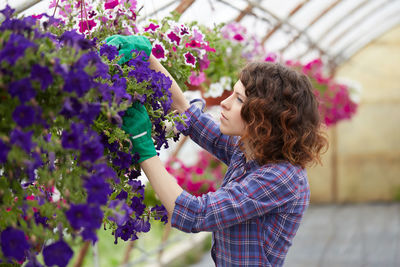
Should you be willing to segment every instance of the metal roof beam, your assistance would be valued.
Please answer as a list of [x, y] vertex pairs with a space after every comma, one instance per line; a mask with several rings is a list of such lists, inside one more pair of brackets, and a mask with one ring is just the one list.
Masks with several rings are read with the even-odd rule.
[[[394, 27], [400, 24], [400, 15], [399, 17], [400, 10], [395, 9], [390, 15], [386, 16], [381, 20], [373, 24], [381, 26], [379, 27], [375, 27], [368, 30], [356, 36], [346, 43], [340, 51], [336, 53], [332, 60], [332, 65], [338, 66], [349, 60], [355, 53], [367, 45], [380, 36]], [[360, 38], [360, 36], [369, 36], [365, 38]], [[350, 51], [349, 54], [345, 52]], [[373, 32], [373, 34], [370, 33]]]
[[[359, 25], [378, 10], [375, 9], [373, 9], [371, 10], [365, 14], [355, 22], [352, 24], [351, 24], [340, 33], [335, 39], [330, 42], [328, 46], [330, 47], [333, 45], [347, 34], [352, 31], [355, 27], [355, 26]], [[383, 6], [385, 6], [390, 3], [396, 1], [394, 0], [386, 0], [384, 3], [379, 6], [379, 9], [382, 9]]]
[[279, 20], [279, 22], [275, 25], [273, 29], [266, 34], [262, 39], [261, 43], [264, 45], [267, 40], [284, 24], [287, 24], [287, 20], [300, 10], [306, 3], [310, 1], [311, 0], [305, 0], [299, 4], [290, 12], [288, 17], [284, 20]]
[[[314, 42], [319, 44], [323, 41], [322, 40], [326, 38], [332, 30], [336, 28], [344, 22], [349, 18], [355, 13], [368, 3], [370, 3], [370, 0], [364, 0], [364, 1], [360, 3], [352, 9], [347, 13], [346, 13], [338, 19], [326, 30], [325, 30], [323, 35]], [[312, 44], [311, 46], [309, 46], [307, 50], [296, 58], [299, 60], [301, 60], [305, 55], [311, 51], [314, 47]]]
[[176, 7], [174, 11], [178, 12], [179, 14], [183, 14], [195, 1], [196, 0], [182, 0], [180, 4]]
[[[343, 0], [337, 0], [334, 2], [329, 6], [325, 9], [308, 24], [303, 30], [299, 32], [297, 36], [290, 41], [284, 48], [280, 49], [281, 54], [282, 53], [286, 50], [295, 42], [304, 34], [306, 33], [308, 29], [309, 29], [318, 21], [324, 16], [332, 9]], [[311, 45], [315, 46], [317, 44], [315, 43]], [[319, 48], [320, 52], [322, 51]]]

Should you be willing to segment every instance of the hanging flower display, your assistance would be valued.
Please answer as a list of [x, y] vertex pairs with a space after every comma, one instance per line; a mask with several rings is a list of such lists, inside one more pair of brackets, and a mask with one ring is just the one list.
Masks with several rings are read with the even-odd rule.
[[[0, 192], [2, 198], [0, 217], [1, 259], [13, 262], [23, 262], [27, 260], [34, 265], [36, 249], [41, 247], [44, 261], [48, 265], [66, 266], [74, 254], [70, 246], [71, 238], [65, 239], [62, 233], [66, 233], [77, 241], [98, 241], [97, 232], [103, 225], [113, 231], [115, 239], [134, 240], [139, 232], [148, 232], [153, 220], [167, 221], [166, 210], [161, 206], [145, 206], [144, 201], [144, 185], [137, 178], [140, 174], [138, 154], [131, 151], [128, 135], [121, 129], [122, 117], [133, 101], [140, 101], [147, 109], [154, 126], [153, 137], [157, 149], [168, 146], [167, 139], [178, 138], [173, 130], [166, 129], [165, 122], [185, 128], [184, 118], [170, 112], [171, 99], [169, 89], [172, 82], [168, 77], [150, 69], [147, 56], [135, 50], [130, 60], [123, 66], [117, 64], [120, 58], [116, 47], [108, 45], [94, 38], [88, 39], [76, 30], [64, 30], [57, 35], [61, 28], [66, 27], [65, 22], [46, 15], [17, 19], [12, 16], [13, 10], [8, 6], [2, 12], [5, 18], [0, 27], [0, 72], [3, 88], [0, 92], [2, 121], [0, 132]], [[39, 27], [38, 19], [45, 21], [46, 31]], [[96, 27], [90, 34], [101, 36]], [[115, 2], [108, 2], [110, 11]]]

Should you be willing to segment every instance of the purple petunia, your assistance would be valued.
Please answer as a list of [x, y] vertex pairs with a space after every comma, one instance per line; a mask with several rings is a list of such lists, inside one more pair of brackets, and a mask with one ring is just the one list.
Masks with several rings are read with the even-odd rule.
[[81, 113], [82, 105], [78, 99], [73, 97], [69, 97], [65, 99], [62, 110], [61, 109], [60, 114], [64, 116], [65, 118], [69, 119], [75, 116], [77, 116]]
[[104, 44], [100, 47], [100, 55], [103, 56], [107, 56], [107, 59], [111, 61], [117, 57], [118, 55], [118, 50], [116, 46]]
[[65, 212], [67, 218], [69, 222], [74, 229], [78, 230], [82, 228], [92, 229], [96, 229], [100, 227], [102, 222], [103, 217], [103, 213], [100, 208], [100, 207], [96, 205], [92, 206], [87, 204], [72, 204], [69, 210]]
[[119, 75], [115, 75], [112, 77], [113, 81], [113, 85], [111, 88], [114, 95], [115, 102], [118, 104], [120, 103], [123, 98], [130, 100], [131, 99], [131, 95], [126, 92], [127, 85], [127, 81], [126, 78], [122, 77], [119, 77]]
[[168, 213], [166, 209], [163, 205], [159, 206], [159, 205], [154, 206], [156, 207], [151, 208], [151, 212], [155, 212], [154, 219], [159, 220], [165, 224], [168, 222]]
[[131, 240], [133, 240], [137, 239], [136, 231], [135, 227], [135, 223], [132, 218], [129, 218], [124, 225], [118, 227], [115, 232], [114, 234], [115, 236], [115, 242], [113, 243], [117, 244], [118, 237], [119, 237], [123, 240], [126, 241], [131, 238]]
[[132, 160], [132, 158], [131, 153], [127, 153], [122, 151], [117, 151], [117, 155], [113, 160], [113, 164], [121, 169], [127, 169], [131, 166]]
[[18, 59], [24, 56], [25, 50], [29, 47], [34, 47], [37, 45], [25, 38], [24, 36], [16, 34], [12, 33], [14, 34], [11, 34], [8, 41], [2, 49], [1, 48], [0, 55], [0, 62], [4, 60], [8, 61], [10, 65], [14, 65]]
[[151, 226], [148, 219], [147, 220], [141, 219], [137, 219], [135, 222], [135, 228], [137, 232], [146, 232], [150, 231]]
[[70, 70], [65, 78], [65, 83], [63, 89], [64, 91], [69, 92], [76, 92], [76, 94], [80, 97], [81, 97], [87, 92], [88, 92], [91, 87], [91, 79], [90, 77], [85, 71], [81, 70], [74, 71]]
[[127, 199], [128, 195], [128, 193], [126, 191], [122, 190], [121, 191], [116, 197], [116, 199], [123, 200]]
[[89, 161], [93, 163], [98, 159], [102, 157], [104, 152], [104, 148], [100, 141], [100, 138], [96, 133], [92, 132], [92, 133], [85, 136], [84, 137], [85, 140], [80, 148], [81, 152], [81, 155], [80, 160], [83, 161]]
[[25, 253], [29, 248], [30, 247], [25, 237], [25, 233], [23, 231], [10, 227], [9, 227], [4, 230], [1, 233], [0, 240], [1, 238], [1, 248], [3, 253], [5, 257], [9, 258], [13, 258], [19, 261], [23, 261], [25, 257]]
[[24, 105], [19, 105], [21, 106], [17, 106], [12, 114], [12, 117], [15, 122], [22, 128], [31, 126], [34, 122], [35, 116], [35, 111], [33, 107]]
[[102, 205], [104, 205], [107, 203], [108, 197], [111, 194], [112, 190], [110, 189], [110, 185], [100, 176], [96, 174], [94, 175], [93, 175], [85, 182], [84, 186], [87, 192], [87, 202], [90, 203], [94, 203]]
[[19, 98], [21, 103], [24, 103], [28, 101], [36, 96], [36, 92], [32, 86], [31, 83], [30, 79], [26, 78], [23, 78], [23, 79], [10, 83], [9, 88], [9, 92], [11, 96]]
[[142, 184], [140, 180], [131, 180], [127, 183], [131, 186], [133, 192], [141, 195], [141, 199], [143, 200], [144, 196], [144, 190], [145, 186]]
[[36, 177], [35, 170], [40, 167], [43, 166], [43, 162], [41, 158], [41, 154], [36, 152], [32, 153], [31, 154], [31, 159], [26, 161], [25, 166], [26, 167], [25, 170], [27, 174], [30, 181], [34, 181]]
[[107, 218], [113, 221], [119, 226], [121, 226], [125, 224], [129, 219], [133, 211], [132, 210], [125, 202], [126, 201], [116, 200], [112, 200], [111, 202], [110, 200], [109, 208], [113, 209], [113, 211], [112, 215]]
[[5, 143], [0, 139], [0, 163], [2, 164], [8, 161], [7, 160], [8, 153], [10, 150], [10, 149], [9, 145]]
[[93, 170], [100, 176], [104, 178], [102, 179], [113, 179], [115, 180], [117, 176], [114, 170], [106, 164], [102, 163], [98, 164], [96, 164], [93, 166]]
[[63, 43], [72, 47], [74, 47], [79, 43], [77, 42], [83, 38], [83, 35], [77, 33], [76, 30], [72, 30], [70, 31], [64, 31], [64, 33], [60, 36], [59, 41]]
[[79, 123], [72, 123], [71, 125], [71, 129], [70, 131], [64, 130], [62, 133], [61, 139], [61, 143], [64, 149], [78, 149], [81, 147], [82, 139], [82, 134], [84, 131], [84, 125]]
[[131, 202], [132, 201], [130, 206], [135, 213], [136, 215], [136, 217], [140, 217], [143, 213], [146, 207], [143, 203], [141, 198], [135, 196], [131, 198]]
[[43, 90], [46, 90], [53, 82], [53, 78], [52, 74], [48, 68], [47, 67], [43, 67], [38, 64], [36, 64], [32, 66], [31, 73], [31, 79], [33, 80], [37, 80], [40, 82], [42, 91]]
[[96, 69], [95, 73], [93, 75], [94, 78], [100, 77], [105, 79], [109, 79], [110, 77], [108, 73], [109, 69], [108, 65], [104, 63], [99, 55], [94, 51], [89, 51], [89, 52], [82, 55], [75, 65], [75, 68], [81, 71], [84, 71], [85, 67], [90, 66], [90, 67], [94, 66]]
[[7, 4], [5, 8], [2, 10], [0, 10], [0, 14], [1, 13], [6, 17], [4, 18], [9, 19], [15, 11], [15, 9], [13, 9]]
[[43, 249], [43, 255], [44, 261], [47, 266], [51, 266], [56, 265], [60, 267], [66, 267], [73, 255], [73, 251], [67, 243], [62, 240], [59, 240], [59, 241], [47, 246]]
[[10, 137], [11, 141], [11, 143], [20, 147], [26, 151], [28, 154], [36, 144], [32, 142], [32, 137], [33, 131], [25, 132], [23, 132], [17, 129], [14, 129], [11, 133]]
[[87, 124], [85, 125], [91, 125], [95, 119], [96, 119], [99, 114], [101, 109], [101, 105], [98, 103], [87, 103], [84, 105], [83, 106], [81, 113], [80, 111], [79, 118], [82, 120]]

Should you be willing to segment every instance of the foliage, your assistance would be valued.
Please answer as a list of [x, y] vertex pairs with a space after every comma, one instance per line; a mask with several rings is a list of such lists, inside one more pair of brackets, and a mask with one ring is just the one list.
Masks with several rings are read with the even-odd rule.
[[[147, 206], [143, 203], [144, 185], [136, 178], [141, 174], [137, 163], [138, 155], [131, 150], [127, 134], [120, 129], [124, 111], [134, 101], [139, 101], [145, 105], [154, 124], [153, 136], [157, 149], [167, 145], [167, 139], [176, 137], [172, 129], [167, 131], [165, 123], [185, 125], [182, 118], [169, 111], [171, 102], [169, 88], [172, 81], [162, 74], [149, 69], [145, 56], [137, 51], [126, 65], [121, 66], [117, 64], [119, 57], [116, 48], [88, 39], [74, 31], [64, 31], [59, 35], [43, 31], [39, 26], [39, 18], [45, 30], [57, 32], [62, 22], [46, 14], [18, 19], [12, 17], [13, 11], [8, 5], [2, 12], [6, 18], [0, 26], [0, 111], [2, 115], [0, 129], [0, 218], [1, 258], [11, 262], [22, 262], [28, 259], [32, 265], [36, 262], [36, 254], [43, 250], [44, 262], [48, 265], [66, 266], [72, 256], [71, 243], [80, 243], [84, 240], [97, 241], [97, 230], [103, 225], [113, 231], [115, 239], [132, 240], [137, 239], [137, 233], [149, 231], [151, 217], [166, 222], [166, 210], [160, 206]], [[64, 236], [70, 236], [67, 243]]]

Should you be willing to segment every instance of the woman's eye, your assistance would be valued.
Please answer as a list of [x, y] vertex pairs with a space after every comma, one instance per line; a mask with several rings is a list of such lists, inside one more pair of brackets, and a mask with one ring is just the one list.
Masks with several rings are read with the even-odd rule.
[[238, 102], [243, 103], [243, 100], [239, 97], [237, 97]]

